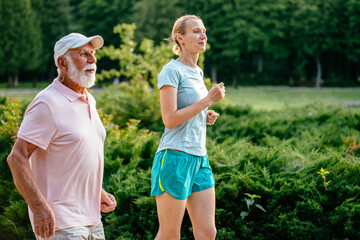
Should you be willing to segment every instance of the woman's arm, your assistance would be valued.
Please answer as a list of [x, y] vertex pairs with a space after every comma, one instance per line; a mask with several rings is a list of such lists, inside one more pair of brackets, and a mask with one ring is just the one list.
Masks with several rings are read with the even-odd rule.
[[216, 102], [222, 99], [225, 95], [225, 88], [223, 83], [218, 83], [220, 84], [216, 84], [211, 88], [206, 97], [183, 109], [177, 110], [177, 89], [174, 87], [168, 85], [164, 85], [160, 90], [160, 98], [161, 110], [163, 122], [166, 128], [171, 129], [181, 124], [186, 122], [211, 105]]

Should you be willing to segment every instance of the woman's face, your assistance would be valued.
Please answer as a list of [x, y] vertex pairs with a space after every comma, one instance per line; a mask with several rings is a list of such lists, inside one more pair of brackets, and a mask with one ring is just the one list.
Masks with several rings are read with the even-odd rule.
[[207, 38], [206, 34], [206, 30], [203, 24], [203, 22], [197, 19], [191, 19], [187, 21], [187, 23], [186, 30], [184, 35], [179, 35], [178, 41], [181, 45], [182, 52], [186, 51], [190, 53], [195, 53], [204, 52], [206, 49]]

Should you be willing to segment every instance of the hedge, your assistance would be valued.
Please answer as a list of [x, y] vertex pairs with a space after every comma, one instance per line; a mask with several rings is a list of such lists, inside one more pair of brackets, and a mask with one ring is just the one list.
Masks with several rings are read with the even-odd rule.
[[[219, 103], [212, 107], [222, 115], [214, 126], [208, 126], [207, 150], [216, 181], [216, 213], [217, 239], [360, 239], [360, 202], [359, 198], [360, 190], [360, 111], [336, 106], [311, 105], [277, 111], [256, 111], [247, 106], [237, 106]], [[101, 108], [99, 112], [106, 128], [104, 188], [115, 195], [118, 205], [114, 212], [102, 215], [107, 239], [154, 239], [158, 228], [155, 198], [150, 197], [150, 178], [152, 161], [161, 136], [163, 126], [159, 115], [146, 121], [131, 119], [131, 113], [124, 125], [123, 113], [134, 111], [132, 104], [121, 104], [124, 99], [124, 92], [115, 92], [111, 96], [112, 101], [97, 99]], [[0, 100], [0, 135], [1, 156], [0, 170], [0, 230], [5, 239], [34, 239], [28, 219], [26, 204], [14, 187], [6, 160], [21, 120], [24, 108], [16, 99], [4, 98]], [[142, 93], [135, 91], [139, 110], [134, 116], [151, 115], [151, 111], [159, 112], [156, 96], [152, 96], [151, 90], [141, 88]], [[187, 214], [185, 214], [182, 230], [182, 239], [193, 239], [191, 223]], [[145, 105], [154, 104], [154, 108], [148, 113], [143, 111]], [[145, 101], [138, 101], [143, 95], [147, 96]]]

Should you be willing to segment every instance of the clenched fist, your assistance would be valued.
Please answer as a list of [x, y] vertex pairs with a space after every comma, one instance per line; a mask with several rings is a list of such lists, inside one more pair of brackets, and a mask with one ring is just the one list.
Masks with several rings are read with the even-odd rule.
[[212, 103], [214, 103], [224, 98], [225, 94], [225, 87], [223, 82], [216, 84], [209, 90], [207, 97], [211, 102]]
[[206, 124], [209, 125], [213, 125], [215, 122], [217, 118], [218, 116], [219, 118], [219, 114], [217, 113], [213, 110], [209, 110], [207, 111], [207, 115]]

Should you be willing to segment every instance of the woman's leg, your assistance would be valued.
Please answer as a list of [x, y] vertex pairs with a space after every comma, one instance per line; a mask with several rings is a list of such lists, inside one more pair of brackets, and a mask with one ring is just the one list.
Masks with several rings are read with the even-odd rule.
[[194, 236], [196, 240], [211, 240], [215, 239], [216, 234], [215, 219], [215, 191], [214, 187], [198, 192], [194, 192], [187, 198], [187, 210], [189, 214], [193, 227]]
[[180, 233], [181, 225], [183, 218], [186, 206], [186, 200], [179, 200], [172, 197], [168, 193], [163, 193], [163, 194], [156, 196], [157, 210], [159, 222], [159, 230], [155, 240], [180, 240]]

